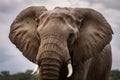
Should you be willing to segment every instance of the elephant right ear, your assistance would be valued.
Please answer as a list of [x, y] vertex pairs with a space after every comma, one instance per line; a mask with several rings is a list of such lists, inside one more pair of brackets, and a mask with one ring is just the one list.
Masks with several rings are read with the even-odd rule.
[[78, 36], [79, 34], [79, 36], [76, 41], [75, 49], [74, 52], [75, 50], [73, 57], [74, 55], [73, 59], [75, 59], [72, 61], [80, 61], [79, 59], [81, 59], [81, 61], [85, 61], [86, 60], [90, 58], [91, 57], [95, 57], [99, 56], [99, 55], [103, 49], [104, 49], [106, 45], [110, 44], [111, 39], [112, 41], [112, 36], [113, 32], [111, 27], [107, 21], [103, 16], [103, 15], [95, 10], [88, 8], [76, 8], [72, 10], [74, 11], [73, 12], [76, 18], [76, 20], [81, 21], [81, 24], [80, 22], [78, 27], [79, 31]]
[[29, 7], [23, 10], [16, 18], [13, 22], [10, 29], [9, 37], [12, 43], [15, 44], [18, 49], [23, 52], [23, 54], [26, 58], [34, 63], [36, 62], [36, 56], [38, 52], [38, 49], [40, 45], [40, 38], [37, 33], [38, 22], [37, 21], [38, 17], [45, 11], [47, 11], [47, 9], [45, 7], [41, 6], [31, 6], [33, 7]]

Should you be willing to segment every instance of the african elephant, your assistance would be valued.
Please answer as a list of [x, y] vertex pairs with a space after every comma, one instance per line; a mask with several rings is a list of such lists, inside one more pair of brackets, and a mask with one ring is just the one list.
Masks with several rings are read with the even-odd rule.
[[98, 12], [95, 10], [88, 8], [73, 8], [65, 7], [63, 8], [57, 7], [52, 10], [48, 10], [43, 6], [33, 6], [25, 9], [18, 15], [11, 25], [9, 37], [12, 43], [16, 45], [16, 46], [23, 54], [27, 59], [36, 64], [40, 67], [39, 72], [39, 79], [42, 80], [109, 80], [109, 76], [112, 62], [111, 51], [110, 40], [111, 42], [113, 32], [110, 25], [102, 15], [102, 14]]

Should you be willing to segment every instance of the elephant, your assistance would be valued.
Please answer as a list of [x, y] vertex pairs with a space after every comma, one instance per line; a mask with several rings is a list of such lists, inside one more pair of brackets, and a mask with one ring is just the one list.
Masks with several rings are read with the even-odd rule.
[[17, 16], [13, 22], [10, 27], [10, 31], [9, 36], [10, 40], [23, 54], [28, 60], [38, 65], [38, 68], [39, 72], [38, 76], [40, 80], [109, 80], [109, 78], [112, 62], [112, 55], [110, 42], [111, 42], [113, 33], [112, 29], [110, 25], [101, 13], [96, 10], [89, 8], [82, 8], [60, 7], [55, 7], [55, 8], [51, 10], [47, 10], [44, 6], [30, 6], [21, 11]]

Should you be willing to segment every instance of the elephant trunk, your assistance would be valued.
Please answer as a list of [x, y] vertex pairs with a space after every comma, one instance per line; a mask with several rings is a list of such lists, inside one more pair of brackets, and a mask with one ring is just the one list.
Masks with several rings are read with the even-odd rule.
[[41, 76], [42, 80], [58, 80], [59, 78], [60, 67], [61, 65], [57, 59], [49, 59], [45, 58], [47, 59], [43, 59], [41, 63]]
[[[38, 52], [37, 59], [38, 63], [41, 67], [41, 70], [40, 71], [42, 80], [57, 80], [59, 79], [59, 75], [61, 67], [64, 63], [69, 64], [71, 63], [70, 55], [69, 54], [68, 49], [64, 48], [65, 45], [62, 44], [61, 41], [54, 36], [54, 37], [52, 36], [47, 37], [49, 38], [43, 37], [41, 37], [41, 45], [39, 49], [39, 54]], [[69, 68], [70, 71], [67, 72], [71, 72], [68, 74], [68, 77], [72, 74], [71, 71]], [[67, 66], [70, 67], [70, 66], [71, 65]]]

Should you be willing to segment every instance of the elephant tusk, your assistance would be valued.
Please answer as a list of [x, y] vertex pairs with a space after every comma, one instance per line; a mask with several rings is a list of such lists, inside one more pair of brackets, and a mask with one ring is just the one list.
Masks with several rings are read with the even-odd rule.
[[39, 73], [39, 68], [40, 68], [37, 64], [36, 66], [31, 74], [34, 75], [35, 75]]
[[70, 64], [67, 65], [68, 69], [68, 73], [67, 77], [70, 77], [72, 75], [73, 71], [72, 65]]

